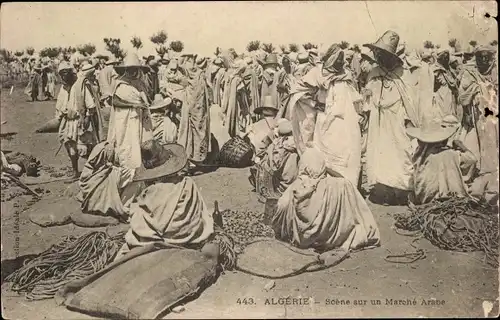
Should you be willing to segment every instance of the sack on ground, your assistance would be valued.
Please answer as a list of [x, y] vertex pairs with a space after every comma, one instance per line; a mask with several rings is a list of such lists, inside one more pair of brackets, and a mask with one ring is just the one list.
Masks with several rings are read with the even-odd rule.
[[80, 212], [74, 212], [70, 217], [72, 222], [76, 225], [80, 227], [90, 228], [97, 227], [101, 227], [120, 224], [119, 220], [113, 217], [109, 216], [96, 215]]
[[[151, 252], [147, 247], [137, 247], [119, 260], [114, 262], [98, 274], [78, 282], [68, 284], [61, 294], [68, 309], [78, 311], [98, 317], [126, 319], [154, 319], [164, 315], [174, 306], [189, 296], [209, 286], [216, 279], [217, 257], [209, 257], [198, 250], [184, 249], [164, 249]], [[146, 253], [138, 255], [139, 250]]]
[[30, 221], [42, 227], [46, 227], [63, 225], [71, 223], [71, 214], [80, 211], [80, 206], [78, 202], [71, 198], [66, 198], [59, 197], [53, 198], [42, 199], [33, 205], [28, 211]]
[[58, 119], [52, 119], [48, 121], [36, 130], [36, 133], [57, 133], [59, 128], [60, 122], [60, 120]]

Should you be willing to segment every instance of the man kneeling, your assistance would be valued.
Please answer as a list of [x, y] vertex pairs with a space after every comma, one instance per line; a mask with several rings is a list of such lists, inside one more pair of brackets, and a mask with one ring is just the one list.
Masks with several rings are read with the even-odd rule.
[[307, 148], [299, 161], [299, 171], [297, 179], [292, 183], [278, 200], [276, 213], [273, 218], [273, 228], [277, 237], [302, 249], [312, 248], [322, 252], [337, 249], [345, 252], [380, 245], [379, 229], [367, 204], [355, 186], [347, 179], [339, 175], [335, 177], [327, 175], [325, 162], [321, 153], [313, 148]]

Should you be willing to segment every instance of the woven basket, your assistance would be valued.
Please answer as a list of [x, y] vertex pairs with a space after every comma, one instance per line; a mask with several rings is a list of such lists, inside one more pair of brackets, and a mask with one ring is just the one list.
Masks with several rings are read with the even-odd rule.
[[252, 145], [244, 140], [242, 137], [236, 136], [225, 143], [222, 147], [219, 154], [218, 161], [220, 165], [230, 167], [237, 168], [241, 168], [249, 166], [252, 164], [253, 150]]

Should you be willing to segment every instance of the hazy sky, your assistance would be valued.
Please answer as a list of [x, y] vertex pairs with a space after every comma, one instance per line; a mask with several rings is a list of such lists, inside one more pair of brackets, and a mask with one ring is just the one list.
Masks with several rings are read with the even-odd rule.
[[497, 39], [495, 19], [484, 19], [484, 11], [495, 17], [497, 13], [496, 3], [492, 1], [405, 1], [293, 2], [276, 1], [272, 2], [211, 2], [137, 3], [3, 3], [1, 7], [1, 30], [0, 47], [15, 51], [32, 45], [37, 50], [47, 46], [75, 46], [89, 42], [96, 45], [98, 52], [104, 52], [103, 37], [121, 37], [123, 48], [131, 49], [130, 38], [135, 35], [142, 38], [144, 46], [140, 53], [144, 55], [155, 52], [149, 38], [155, 32], [161, 29], [167, 30], [169, 40], [183, 40], [186, 51], [209, 55], [218, 46], [225, 48], [233, 47], [238, 51], [242, 51], [250, 40], [259, 40], [273, 43], [277, 48], [279, 44], [312, 42], [326, 45], [343, 40], [359, 44], [375, 41], [378, 35], [388, 29], [398, 32], [402, 41], [412, 47], [420, 46], [425, 39], [445, 45], [450, 37], [456, 37], [465, 42], [474, 39], [480, 42]]

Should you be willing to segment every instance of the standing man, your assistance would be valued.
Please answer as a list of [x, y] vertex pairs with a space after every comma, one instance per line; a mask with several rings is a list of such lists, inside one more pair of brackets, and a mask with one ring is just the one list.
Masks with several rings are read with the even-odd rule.
[[99, 115], [99, 107], [97, 98], [91, 84], [93, 76], [95, 78], [95, 67], [87, 63], [82, 65], [81, 70], [78, 74], [76, 81], [71, 88], [66, 108], [66, 112], [61, 121], [59, 130], [61, 143], [64, 145], [70, 158], [73, 170], [73, 182], [79, 179], [78, 162], [78, 158], [88, 156], [93, 146], [99, 142], [102, 138], [101, 123], [96, 122], [96, 115]]
[[372, 187], [371, 196], [373, 201], [388, 204], [399, 204], [405, 202], [411, 189], [410, 180], [413, 174], [412, 157], [413, 150], [410, 138], [406, 132], [406, 128], [411, 126], [419, 127], [419, 122], [414, 104], [411, 98], [411, 89], [403, 79], [403, 62], [396, 54], [399, 41], [399, 35], [392, 31], [387, 31], [375, 43], [363, 45], [372, 50], [378, 65], [372, 69], [367, 79], [365, 95], [370, 115], [369, 119], [367, 153], [367, 167], [368, 185]]
[[[150, 113], [148, 109], [150, 104], [147, 95], [147, 86], [144, 80], [149, 67], [141, 64], [139, 59], [136, 54], [130, 53], [125, 59], [124, 64], [115, 67], [119, 77], [115, 80], [111, 95], [112, 99], [112, 109], [109, 122], [108, 139], [114, 146], [119, 166], [122, 168], [123, 179], [131, 183], [135, 173], [135, 170], [141, 166], [141, 143], [145, 141], [153, 139], [152, 125]], [[127, 183], [123, 183], [123, 188], [126, 184]]]

